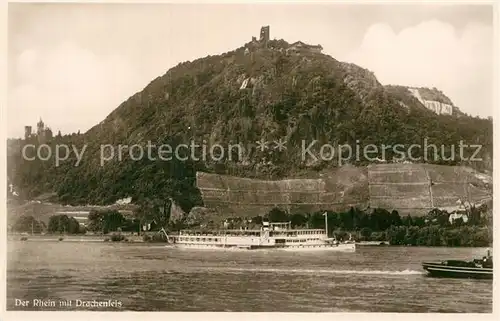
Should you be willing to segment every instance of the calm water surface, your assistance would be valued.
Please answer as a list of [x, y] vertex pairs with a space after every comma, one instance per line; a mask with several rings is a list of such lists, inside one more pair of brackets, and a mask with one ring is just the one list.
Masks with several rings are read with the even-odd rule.
[[[8, 310], [77, 310], [124, 311], [128, 310], [147, 311], [209, 311], [354, 312], [492, 312], [492, 282], [487, 280], [438, 279], [426, 277], [420, 265], [422, 261], [450, 258], [469, 259], [484, 256], [485, 249], [467, 248], [379, 247], [358, 247], [355, 253], [301, 253], [269, 251], [178, 250], [161, 245], [93, 242], [31, 242], [9, 241], [8, 245], [7, 306]], [[60, 300], [117, 300], [122, 302], [122, 308], [98, 308], [72, 307], [15, 307], [15, 298], [27, 300], [41, 299]]]

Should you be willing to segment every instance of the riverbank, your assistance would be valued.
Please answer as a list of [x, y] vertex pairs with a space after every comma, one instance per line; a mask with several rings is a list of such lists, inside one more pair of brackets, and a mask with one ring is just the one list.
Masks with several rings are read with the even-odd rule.
[[356, 242], [356, 245], [359, 246], [388, 246], [390, 245], [389, 242], [383, 241], [362, 241], [360, 242]]
[[[46, 242], [109, 242], [148, 243], [152, 243], [151, 235], [146, 234], [150, 236], [146, 241], [143, 235], [120, 234], [123, 236], [123, 240], [114, 242], [112, 239], [113, 235], [90, 235], [86, 234], [80, 235], [64, 235], [42, 234], [27, 235], [17, 234], [9, 234], [7, 237], [8, 241]], [[387, 241], [360, 241], [356, 242], [356, 246], [368, 247], [377, 246], [405, 246], [401, 244], [391, 244]], [[444, 245], [443, 247], [458, 247], [456, 246]], [[414, 246], [419, 247], [419, 245], [414, 245], [408, 244], [407, 246]], [[468, 247], [466, 246], [457, 246], [460, 247]]]
[[[13, 235], [12, 234], [7, 237], [9, 241], [24, 241], [41, 242], [48, 241], [52, 242], [56, 241], [63, 242], [100, 242], [111, 241], [112, 235], [57, 235], [47, 234], [21, 235], [17, 234]], [[143, 236], [133, 235], [123, 235], [127, 241], [124, 242], [130, 242], [135, 243], [144, 242]]]
[[[8, 236], [8, 241], [21, 241], [42, 242], [46, 241], [55, 242], [55, 241], [62, 242], [100, 242], [111, 241], [112, 235], [54, 235], [50, 234], [40, 235], [30, 235], [12, 234]], [[355, 242], [357, 246], [389, 246], [389, 242], [379, 241], [363, 241], [359, 242]], [[126, 240], [125, 242], [134, 243], [145, 243], [144, 236], [122, 234]]]

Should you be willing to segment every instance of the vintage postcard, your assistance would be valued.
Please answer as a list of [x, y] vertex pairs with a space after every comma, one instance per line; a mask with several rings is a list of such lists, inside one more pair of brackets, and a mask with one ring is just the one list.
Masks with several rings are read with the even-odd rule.
[[494, 3], [333, 3], [96, 3], [13, 3], [7, 3], [7, 99], [3, 106], [6, 160], [5, 183], [5, 295], [1, 304], [8, 321], [29, 312], [34, 319], [47, 317], [42, 312], [73, 312], [86, 319], [93, 312], [242, 312], [320, 313], [302, 317], [334, 317], [343, 313], [418, 313], [421, 319], [429, 313], [493, 316], [493, 185], [493, 126], [496, 115], [496, 15]]

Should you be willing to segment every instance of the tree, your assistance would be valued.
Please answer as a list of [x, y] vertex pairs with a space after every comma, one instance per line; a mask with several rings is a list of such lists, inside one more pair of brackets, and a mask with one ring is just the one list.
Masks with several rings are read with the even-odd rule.
[[475, 207], [474, 205], [470, 207], [468, 224], [471, 225], [479, 225], [481, 220], [482, 213], [486, 212], [487, 208]]
[[390, 224], [395, 226], [399, 226], [402, 225], [402, 221], [400, 216], [398, 212], [399, 211], [393, 210], [390, 215]]
[[387, 236], [388, 240], [391, 245], [404, 245], [405, 241], [406, 231], [406, 227], [400, 226], [391, 226], [388, 230], [387, 232]]
[[292, 228], [293, 227], [299, 227], [304, 226], [307, 222], [307, 218], [305, 215], [297, 213], [296, 213], [292, 215], [291, 214], [290, 220]]
[[438, 224], [438, 225], [443, 227], [449, 225], [449, 215], [447, 211], [436, 208], [434, 209], [433, 209], [427, 214], [426, 219], [430, 224]]
[[473, 237], [473, 242], [474, 246], [481, 247], [483, 247], [492, 246], [492, 242], [493, 240], [492, 235], [488, 228], [479, 228], [474, 232]]
[[409, 227], [414, 225], [414, 223], [412, 217], [409, 215], [408, 215], [402, 219], [402, 225]]
[[352, 209], [349, 211], [340, 213], [339, 218], [340, 224], [339, 228], [340, 227], [345, 230], [352, 231], [354, 228], [354, 212]]
[[38, 221], [32, 216], [20, 216], [15, 222], [12, 228], [14, 232], [26, 232], [30, 233], [32, 232], [38, 234], [42, 232], [43, 230], [43, 222], [39, 221]]
[[63, 214], [64, 215], [54, 215], [49, 218], [48, 229], [48, 233], [60, 233], [75, 234], [80, 233], [81, 229], [80, 230], [80, 225], [76, 219]]
[[256, 216], [251, 219], [253, 224], [258, 225], [256, 226], [261, 226], [263, 221], [263, 220], [262, 216]]
[[112, 210], [104, 212], [104, 216], [103, 218], [104, 224], [103, 229], [106, 231], [116, 231], [122, 227], [125, 223], [125, 219], [121, 213], [115, 210]]
[[370, 216], [370, 226], [373, 230], [378, 231], [384, 230], [388, 229], [391, 225], [391, 213], [385, 209], [377, 208], [376, 209], [375, 208]]
[[137, 233], [141, 230], [140, 221], [136, 218], [132, 219], [126, 219], [122, 227], [122, 231]]
[[327, 211], [327, 219], [329, 231], [329, 233], [340, 226], [340, 218], [339, 214], [335, 212]]
[[463, 218], [464, 217], [460, 217], [458, 218], [457, 218], [452, 221], [452, 225], [455, 227], [459, 227], [464, 225], [465, 223], [465, 222]]
[[442, 245], [442, 240], [440, 228], [437, 226], [427, 226], [423, 228], [422, 227], [420, 234], [418, 242], [418, 245], [433, 246], [438, 246]]
[[369, 227], [363, 227], [360, 231], [360, 233], [364, 240], [368, 240], [367, 241], [371, 239], [372, 231]]
[[170, 211], [172, 204], [172, 199], [168, 198], [155, 198], [143, 197], [138, 202], [138, 207], [134, 214], [136, 219], [140, 222], [155, 221], [159, 227], [167, 227], [170, 217]]
[[93, 210], [91, 210], [88, 216], [88, 221], [87, 228], [89, 231], [96, 232], [103, 232], [103, 213], [99, 211]]
[[89, 221], [87, 226], [88, 230], [95, 232], [102, 232], [104, 235], [111, 231], [116, 231], [120, 228], [129, 224], [120, 212], [116, 210], [103, 210], [101, 211], [92, 211], [89, 213], [88, 220]]
[[324, 212], [314, 212], [313, 214], [308, 217], [308, 222], [309, 228], [318, 229], [324, 229], [325, 227], [325, 220], [324, 215], [323, 217]]
[[426, 222], [425, 224], [425, 218], [423, 217], [417, 217], [413, 218], [413, 225], [416, 226], [421, 227], [425, 226]]
[[289, 218], [286, 212], [280, 209], [275, 207], [276, 208], [271, 209], [269, 213], [267, 214], [267, 218], [268, 218], [270, 222], [285, 222], [289, 221]]
[[404, 244], [407, 245], [414, 245], [412, 246], [418, 245], [419, 229], [418, 227], [414, 226], [409, 226], [411, 227], [406, 227], [406, 232], [404, 240]]
[[443, 233], [443, 241], [446, 246], [452, 246], [456, 247], [461, 245], [461, 241], [462, 241], [459, 230], [455, 229], [450, 229], [452, 230], [444, 230]]

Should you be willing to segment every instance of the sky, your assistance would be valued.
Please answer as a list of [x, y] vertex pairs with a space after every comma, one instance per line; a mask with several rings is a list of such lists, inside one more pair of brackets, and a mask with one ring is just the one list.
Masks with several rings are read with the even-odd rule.
[[7, 137], [19, 137], [23, 136], [25, 124], [35, 127], [40, 117], [56, 133], [84, 132], [97, 124], [129, 97], [142, 90], [148, 83], [180, 62], [230, 51], [259, 36], [260, 26], [269, 25], [272, 38], [322, 45], [325, 53], [341, 61], [351, 62], [373, 71], [380, 83], [439, 88], [463, 111], [474, 116], [493, 116], [493, 11], [490, 5], [370, 4], [144, 4], [50, 4], [10, 3], [8, 13], [8, 82]]

